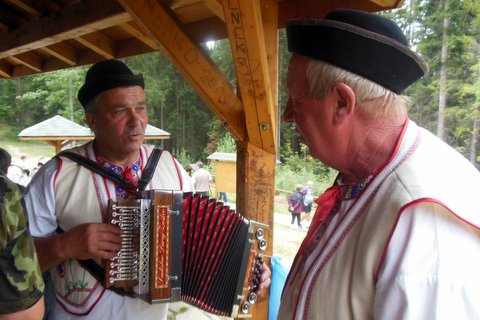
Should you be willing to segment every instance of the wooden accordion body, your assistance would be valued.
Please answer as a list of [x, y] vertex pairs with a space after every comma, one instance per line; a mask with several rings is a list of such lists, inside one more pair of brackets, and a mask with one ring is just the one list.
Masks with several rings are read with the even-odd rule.
[[180, 191], [151, 190], [142, 192], [136, 199], [130, 198], [124, 203], [109, 202], [109, 222], [120, 226], [122, 230], [122, 248], [114, 258], [105, 261], [105, 287], [113, 286], [123, 288], [125, 292], [131, 293], [152, 303], [183, 301], [217, 315], [233, 317], [250, 317], [250, 305], [256, 302], [255, 291], [259, 282], [263, 260], [262, 251], [266, 249], [263, 228], [268, 227], [246, 219], [222, 202]]

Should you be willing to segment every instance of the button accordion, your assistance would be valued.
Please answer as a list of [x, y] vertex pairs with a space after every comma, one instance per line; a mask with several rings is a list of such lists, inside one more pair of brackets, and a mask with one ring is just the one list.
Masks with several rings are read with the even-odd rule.
[[119, 226], [122, 231], [122, 247], [115, 257], [105, 261], [105, 286], [121, 288], [126, 292], [142, 298], [151, 303], [183, 301], [217, 315], [232, 317], [250, 316], [250, 305], [256, 302], [256, 291], [262, 271], [263, 253], [267, 246], [263, 231], [268, 226], [248, 220], [223, 203], [207, 197], [179, 191], [149, 190], [141, 193], [135, 198], [130, 198], [122, 202], [110, 201], [108, 210], [109, 222]]

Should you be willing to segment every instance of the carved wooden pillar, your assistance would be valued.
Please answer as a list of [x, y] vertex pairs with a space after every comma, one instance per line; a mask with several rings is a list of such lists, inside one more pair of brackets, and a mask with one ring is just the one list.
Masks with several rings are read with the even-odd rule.
[[[266, 224], [270, 227], [265, 233], [265, 237], [268, 245], [266, 250], [264, 251], [266, 264], [270, 265], [270, 257], [272, 256], [273, 248], [274, 194], [275, 178], [275, 169], [276, 159], [275, 155], [265, 151], [247, 142], [237, 142], [237, 192], [236, 205], [237, 211], [249, 219]], [[253, 319], [268, 319], [268, 308], [269, 290], [263, 292], [258, 301], [252, 307]]]

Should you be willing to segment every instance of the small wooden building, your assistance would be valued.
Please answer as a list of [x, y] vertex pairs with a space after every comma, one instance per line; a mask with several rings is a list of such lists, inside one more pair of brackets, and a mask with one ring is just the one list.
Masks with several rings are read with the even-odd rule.
[[216, 152], [207, 157], [208, 160], [215, 162], [215, 170], [214, 174], [215, 178], [215, 197], [218, 198], [219, 196], [219, 192], [236, 193], [236, 153], [228, 153]]

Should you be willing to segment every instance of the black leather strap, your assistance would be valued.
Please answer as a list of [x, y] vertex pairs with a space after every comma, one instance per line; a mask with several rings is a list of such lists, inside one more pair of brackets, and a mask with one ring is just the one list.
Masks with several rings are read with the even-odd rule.
[[67, 150], [61, 152], [56, 156], [63, 156], [105, 177], [126, 188], [138, 191], [143, 191], [152, 178], [159, 160], [163, 151], [162, 149], [154, 148], [151, 154], [146, 163], [145, 168], [142, 173], [142, 177], [137, 186], [136, 186], [123, 176], [110, 171], [96, 162], [86, 157], [74, 152]]

